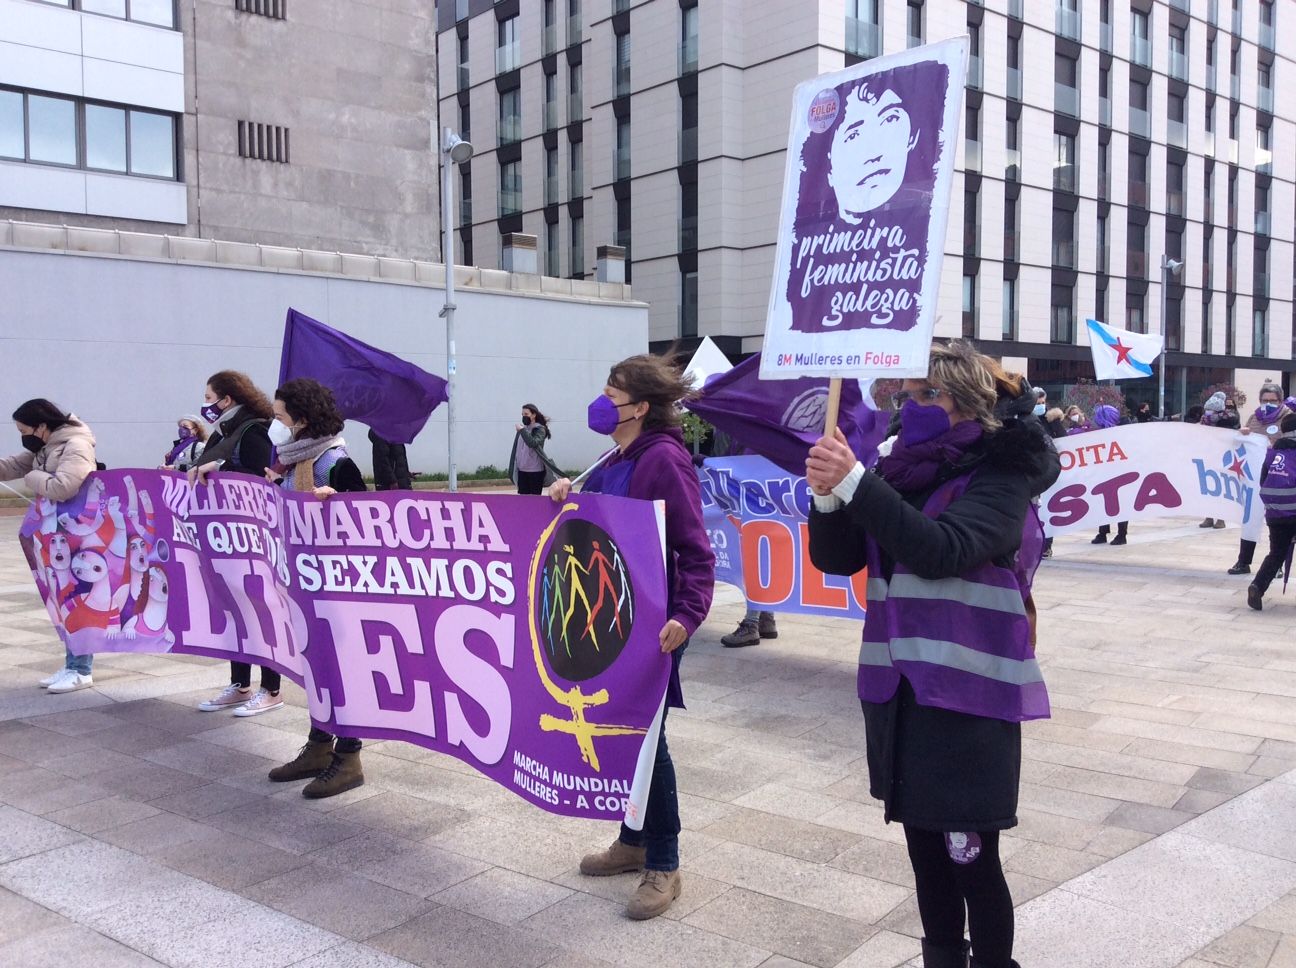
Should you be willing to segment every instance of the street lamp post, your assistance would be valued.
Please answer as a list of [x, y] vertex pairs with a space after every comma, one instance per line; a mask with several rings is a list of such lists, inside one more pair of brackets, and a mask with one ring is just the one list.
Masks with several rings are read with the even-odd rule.
[[1183, 265], [1182, 261], [1171, 259], [1163, 253], [1161, 265], [1161, 324], [1162, 346], [1159, 365], [1159, 401], [1158, 420], [1165, 420], [1165, 383], [1168, 335], [1167, 305], [1170, 276], [1179, 273]]
[[454, 331], [454, 251], [452, 226], [453, 210], [453, 167], [469, 160], [473, 154], [473, 146], [445, 127], [441, 143], [442, 205], [442, 257], [445, 271], [444, 288], [444, 304], [439, 315], [445, 319], [447, 359], [447, 418], [448, 482], [451, 493], [457, 491], [456, 438], [455, 416], [456, 412], [456, 355]]

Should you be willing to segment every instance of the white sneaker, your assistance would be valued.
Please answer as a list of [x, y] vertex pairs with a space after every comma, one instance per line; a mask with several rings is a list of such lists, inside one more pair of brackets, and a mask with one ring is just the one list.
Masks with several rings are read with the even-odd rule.
[[47, 687], [47, 691], [52, 694], [58, 694], [76, 691], [93, 686], [93, 680], [91, 674], [81, 674], [71, 670], [64, 670], [65, 674]]
[[248, 701], [252, 696], [251, 687], [242, 687], [234, 682], [227, 686], [216, 696], [199, 704], [197, 708], [202, 711], [217, 711], [241, 705]]
[[70, 671], [65, 667], [60, 669], [51, 675], [40, 680], [38, 684], [41, 689], [46, 689], [65, 676]]
[[281, 694], [275, 695], [261, 687], [253, 697], [234, 711], [233, 715], [239, 717], [252, 717], [279, 708], [284, 704]]

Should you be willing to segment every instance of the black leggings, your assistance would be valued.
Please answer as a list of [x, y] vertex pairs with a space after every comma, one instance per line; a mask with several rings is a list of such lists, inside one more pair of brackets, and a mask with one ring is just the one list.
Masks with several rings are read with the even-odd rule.
[[[337, 753], [350, 753], [359, 752], [362, 746], [362, 742], [359, 738], [337, 737], [334, 748]], [[308, 739], [312, 742], [320, 743], [333, 741], [335, 736], [315, 725], [313, 721]]]
[[957, 948], [962, 944], [966, 922], [976, 961], [987, 968], [1010, 968], [1014, 933], [1013, 903], [999, 859], [999, 831], [980, 831], [981, 853], [969, 863], [958, 863], [951, 858], [944, 833], [905, 827], [907, 846], [915, 876], [918, 905], [924, 933], [929, 943], [942, 947]]
[[[231, 682], [248, 689], [251, 684], [251, 664], [231, 661]], [[281, 674], [267, 667], [261, 667], [261, 673], [260, 686], [269, 692], [276, 693], [280, 691], [281, 683]]]

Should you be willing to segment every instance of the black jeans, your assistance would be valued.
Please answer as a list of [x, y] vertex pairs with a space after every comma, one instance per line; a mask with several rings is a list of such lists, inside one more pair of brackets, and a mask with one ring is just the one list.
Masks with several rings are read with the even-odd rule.
[[518, 494], [525, 495], [542, 495], [546, 473], [544, 470], [536, 471], [530, 471], [516, 470], [517, 478]]
[[[251, 665], [247, 663], [231, 661], [231, 682], [246, 688], [251, 686]], [[279, 692], [281, 684], [281, 674], [267, 667], [261, 667], [261, 673], [260, 686], [273, 694]]]
[[[335, 753], [350, 753], [359, 752], [362, 746], [362, 742], [359, 738], [338, 737], [334, 746]], [[308, 737], [311, 742], [320, 743], [334, 741], [334, 736], [313, 723]]]
[[644, 846], [646, 850], [645, 870], [673, 871], [679, 867], [678, 838], [681, 827], [680, 823], [675, 771], [665, 735], [666, 719], [664, 709], [642, 831], [635, 831], [622, 823], [620, 835], [621, 842], [630, 846]]
[[999, 859], [999, 831], [980, 831], [981, 852], [972, 862], [960, 863], [952, 858], [944, 833], [904, 826], [908, 850], [914, 872], [920, 917], [927, 941], [939, 947], [954, 949], [962, 945], [966, 923], [976, 964], [991, 968], [1010, 968], [1014, 936], [1013, 902]]
[[1252, 582], [1263, 594], [1281, 570], [1286, 560], [1289, 548], [1296, 535], [1296, 517], [1272, 519], [1268, 524], [1270, 550], [1262, 562]]

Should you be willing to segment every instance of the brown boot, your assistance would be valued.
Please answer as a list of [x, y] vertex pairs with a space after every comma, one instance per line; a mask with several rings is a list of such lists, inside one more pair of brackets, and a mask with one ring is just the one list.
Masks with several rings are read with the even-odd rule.
[[646, 920], [662, 915], [681, 894], [681, 878], [679, 870], [669, 871], [646, 870], [634, 895], [627, 906], [626, 913], [628, 917], [637, 920]]
[[579, 867], [581, 873], [588, 876], [608, 876], [635, 871], [642, 869], [645, 861], [646, 849], [625, 844], [618, 839], [606, 851], [589, 854], [582, 858]]
[[363, 785], [365, 781], [361, 766], [359, 750], [354, 752], [333, 752], [330, 764], [301, 791], [304, 798], [317, 799], [334, 796]]
[[270, 780], [276, 782], [287, 782], [313, 778], [329, 766], [333, 755], [333, 739], [326, 742], [307, 741], [295, 759], [283, 765], [271, 769], [268, 775]]

